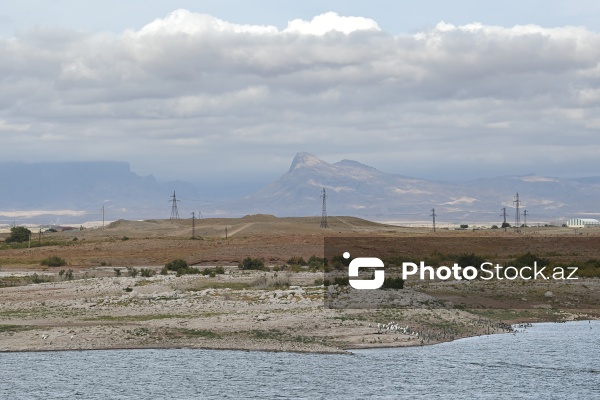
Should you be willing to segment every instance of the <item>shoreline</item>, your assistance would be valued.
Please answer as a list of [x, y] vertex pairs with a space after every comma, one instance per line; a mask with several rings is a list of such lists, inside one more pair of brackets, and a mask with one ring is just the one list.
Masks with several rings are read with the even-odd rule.
[[[453, 342], [465, 339], [470, 339], [485, 336], [508, 334], [512, 332], [497, 332], [495, 333], [468, 336], [432, 343], [425, 343], [405, 344], [394, 346], [372, 346], [366, 345], [362, 347], [346, 347], [336, 350], [322, 350], [310, 349], [300, 350], [257, 348], [253, 346], [239, 347], [222, 347], [195, 345], [182, 345], [140, 346], [131, 346], [86, 348], [36, 349], [0, 350], [0, 354], [15, 353], [42, 353], [65, 352], [72, 351], [77, 352], [100, 351], [147, 350], [200, 350], [223, 351], [257, 352], [272, 353], [320, 354], [325, 355], [353, 355], [355, 350], [391, 349], [395, 349], [407, 347], [417, 347], [434, 346], [439, 344]], [[531, 327], [541, 324], [583, 322], [587, 320], [582, 319], [580, 320], [574, 320], [558, 322], [554, 321], [539, 321], [533, 322]], [[600, 321], [600, 319], [590, 319], [586, 321]], [[524, 332], [519, 332], [515, 334], [521, 334]]]
[[[101, 230], [85, 230], [52, 234], [53, 241], [36, 248], [6, 247], [0, 253], [0, 351], [41, 351], [154, 348], [187, 348], [316, 353], [345, 353], [356, 349], [431, 345], [469, 337], [505, 332], [508, 323], [600, 318], [600, 278], [588, 277], [566, 283], [555, 281], [421, 281], [409, 278], [400, 290], [365, 293], [351, 302], [346, 285], [325, 285], [323, 250], [324, 238], [330, 236], [361, 237], [378, 235], [419, 238], [432, 236], [428, 230], [392, 227], [348, 217], [336, 218], [329, 232], [319, 228], [318, 219], [280, 219], [262, 216], [249, 216], [239, 219], [202, 221], [197, 224], [204, 240], [190, 240], [190, 221], [119, 221]], [[515, 247], [513, 241], [500, 246], [487, 236], [506, 237], [500, 232], [469, 232], [440, 232], [444, 240], [410, 240], [415, 251], [444, 258], [475, 247], [483, 254], [497, 254], [498, 259], [511, 259], [529, 249], [527, 241]], [[577, 237], [564, 237], [557, 248], [556, 239], [535, 241], [535, 251], [541, 256], [551, 255], [561, 262], [569, 261], [575, 248], [579, 257], [595, 257], [595, 253]], [[174, 271], [162, 271], [164, 264], [180, 259], [197, 269], [177, 277]], [[357, 301], [363, 308], [327, 308], [326, 300], [333, 296], [349, 307]], [[238, 267], [248, 256], [260, 261], [260, 268], [250, 270]], [[57, 268], [40, 265], [48, 257], [60, 257], [65, 264]], [[228, 240], [219, 236], [227, 227], [230, 233]], [[556, 231], [551, 229], [544, 234], [550, 238]]]

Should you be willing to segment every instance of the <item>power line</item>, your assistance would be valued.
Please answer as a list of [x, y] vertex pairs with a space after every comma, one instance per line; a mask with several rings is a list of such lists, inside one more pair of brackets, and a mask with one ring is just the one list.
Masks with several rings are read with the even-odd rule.
[[325, 187], [324, 189], [323, 187], [321, 196], [322, 198], [322, 216], [320, 226], [320, 228], [325, 229], [329, 228], [327, 217], [326, 202], [327, 197]]
[[172, 206], [170, 219], [179, 219], [178, 209], [177, 206], [177, 202], [180, 201], [176, 199], [176, 197], [175, 190], [173, 194], [173, 195], [169, 201], [172, 202]]

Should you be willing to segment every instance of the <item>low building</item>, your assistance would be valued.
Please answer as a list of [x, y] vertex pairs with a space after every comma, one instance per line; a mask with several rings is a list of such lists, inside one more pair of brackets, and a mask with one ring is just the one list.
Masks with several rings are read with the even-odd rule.
[[600, 221], [596, 219], [586, 218], [575, 218], [567, 221], [567, 223], [566, 223], [568, 227], [577, 228], [589, 227], [596, 226], [600, 226]]

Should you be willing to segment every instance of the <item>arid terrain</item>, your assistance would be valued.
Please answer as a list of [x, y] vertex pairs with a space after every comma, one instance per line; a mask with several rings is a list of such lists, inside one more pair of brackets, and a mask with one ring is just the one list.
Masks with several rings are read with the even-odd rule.
[[[324, 286], [323, 265], [296, 265], [293, 259], [307, 261], [314, 255], [318, 260], [324, 256], [324, 237], [407, 237], [425, 254], [441, 255], [474, 252], [507, 260], [527, 252], [566, 263], [600, 258], [600, 229], [573, 230], [559, 227], [524, 228], [518, 233], [511, 230], [437, 230], [384, 225], [351, 217], [329, 217], [329, 229], [319, 229], [320, 218], [277, 218], [264, 214], [236, 219], [210, 219], [185, 220], [116, 221], [103, 228], [88, 229], [33, 235], [31, 245], [0, 246], [0, 351], [164, 347], [185, 347], [285, 351], [340, 352], [350, 348], [404, 346], [430, 344], [468, 336], [507, 332], [511, 323], [599, 318], [600, 314], [600, 280], [596, 277], [584, 277], [571, 281], [441, 281], [425, 282], [409, 279], [399, 291], [400, 305], [370, 309], [330, 309], [325, 306], [323, 294], [333, 286]], [[206, 273], [176, 276], [174, 270], [160, 275], [162, 267], [178, 258]], [[263, 260], [264, 270], [244, 270], [237, 265], [248, 257]], [[66, 265], [54, 267], [40, 265], [50, 255], [66, 260]]]

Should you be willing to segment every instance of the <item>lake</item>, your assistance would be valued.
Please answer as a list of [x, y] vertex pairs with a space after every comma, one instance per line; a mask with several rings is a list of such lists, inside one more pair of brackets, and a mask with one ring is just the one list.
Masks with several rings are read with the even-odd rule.
[[162, 349], [0, 353], [0, 399], [174, 399], [229, 398], [284, 399], [288, 398], [323, 399], [407, 398], [418, 399], [600, 399], [600, 321], [581, 321], [566, 323], [539, 323], [521, 333], [475, 337], [431, 346], [391, 349], [358, 350], [349, 355], [305, 354], [185, 349]]

